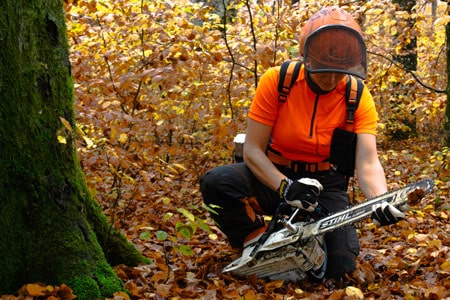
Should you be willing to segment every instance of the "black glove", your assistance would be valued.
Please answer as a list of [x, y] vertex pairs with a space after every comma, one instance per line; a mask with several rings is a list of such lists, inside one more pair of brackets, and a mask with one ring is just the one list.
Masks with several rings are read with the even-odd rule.
[[403, 212], [392, 205], [386, 202], [382, 202], [384, 203], [373, 205], [372, 208], [372, 213], [371, 217], [374, 224], [378, 226], [382, 226], [394, 224], [403, 219], [404, 219], [405, 215]]
[[294, 181], [288, 178], [284, 178], [281, 182], [279, 187], [277, 191], [280, 198], [290, 205], [310, 212], [314, 211], [318, 204], [317, 197], [323, 189], [323, 188], [319, 181], [315, 179], [307, 178], [302, 178], [298, 180]]

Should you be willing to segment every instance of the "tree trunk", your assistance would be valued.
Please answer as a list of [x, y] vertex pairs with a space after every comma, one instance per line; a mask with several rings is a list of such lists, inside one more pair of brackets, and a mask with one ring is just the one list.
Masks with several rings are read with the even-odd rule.
[[[417, 38], [411, 32], [407, 32], [407, 34], [403, 33], [402, 34], [410, 39], [410, 42], [406, 43], [403, 49], [404, 53], [400, 55], [395, 55], [395, 60], [401, 63], [407, 71], [415, 71], [417, 68]], [[399, 9], [408, 12], [411, 16], [414, 12], [414, 8], [416, 5], [417, 0], [395, 0], [392, 2], [399, 4]], [[407, 26], [404, 28], [414, 28], [415, 21], [415, 17], [410, 17], [407, 21]]]
[[446, 54], [447, 62], [446, 66], [447, 76], [447, 87], [446, 91], [447, 97], [447, 101], [445, 113], [445, 121], [444, 128], [446, 137], [446, 145], [450, 147], [450, 23], [447, 23], [445, 29], [446, 27]]
[[99, 206], [89, 194], [77, 157], [74, 140], [75, 130], [73, 98], [73, 84], [71, 76], [63, 4], [63, 0], [2, 0], [0, 16], [0, 226], [0, 294], [13, 293], [24, 284], [38, 281], [48, 284], [57, 285], [64, 283], [70, 286], [79, 299], [93, 299], [109, 296], [116, 291], [123, 290], [123, 285], [110, 266], [121, 263], [132, 266], [146, 260], [120, 233], [109, 225]]

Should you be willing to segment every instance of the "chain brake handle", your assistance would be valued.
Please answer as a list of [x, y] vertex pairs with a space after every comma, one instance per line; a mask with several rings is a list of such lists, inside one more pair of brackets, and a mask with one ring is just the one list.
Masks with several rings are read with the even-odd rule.
[[[280, 221], [287, 230], [291, 233], [297, 233], [298, 231], [298, 227], [299, 226], [294, 223], [293, 222], [298, 213], [302, 211], [304, 211], [298, 208], [294, 208], [296, 209], [291, 213], [289, 217], [287, 218], [280, 216]], [[323, 206], [319, 204], [315, 209], [315, 211], [307, 214], [307, 217], [314, 219], [316, 218], [319, 219], [325, 217], [329, 215], [329, 210]]]

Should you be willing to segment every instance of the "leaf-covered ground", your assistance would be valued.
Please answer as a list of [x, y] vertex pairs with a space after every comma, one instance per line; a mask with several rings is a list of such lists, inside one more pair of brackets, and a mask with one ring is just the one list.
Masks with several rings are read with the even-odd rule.
[[[127, 209], [128, 212], [121, 222], [121, 227], [145, 255], [153, 259], [154, 264], [135, 268], [120, 266], [116, 269], [129, 290], [138, 298], [167, 299], [294, 299], [302, 298], [319, 299], [359, 299], [358, 295], [363, 294], [365, 299], [442, 299], [449, 296], [450, 284], [450, 225], [448, 221], [450, 204], [448, 193], [450, 187], [448, 169], [440, 174], [439, 178], [447, 178], [446, 182], [438, 182], [439, 193], [435, 191], [427, 196], [407, 214], [406, 220], [392, 226], [379, 228], [368, 222], [362, 222], [359, 227], [362, 250], [358, 260], [359, 268], [346, 283], [327, 281], [316, 283], [307, 282], [289, 283], [267, 281], [255, 278], [235, 278], [227, 274], [221, 274], [221, 268], [231, 261], [230, 249], [223, 235], [209, 222], [213, 234], [200, 230], [196, 232], [190, 240], [184, 242], [192, 248], [194, 253], [190, 256], [186, 256], [175, 250], [172, 242], [159, 242], [155, 238], [143, 241], [139, 238], [141, 231], [136, 225], [144, 223], [155, 231], [159, 229], [170, 231], [172, 225], [161, 223], [161, 213], [168, 210], [193, 205], [200, 205], [201, 200], [195, 182], [188, 188], [190, 197], [177, 197], [173, 190], [181, 189], [183, 174], [179, 179], [171, 180], [165, 194], [172, 195], [176, 201], [165, 203], [161, 201], [137, 203], [135, 207]], [[385, 163], [390, 187], [394, 188], [424, 177], [422, 173], [404, 172], [400, 175], [396, 172], [399, 167], [415, 169], [418, 160], [423, 162], [429, 159], [429, 149], [424, 148], [419, 152], [400, 149], [414, 149], [418, 140], [408, 140], [398, 145], [399, 149], [385, 149], [380, 153], [390, 153], [389, 158]], [[356, 190], [356, 201], [361, 198]]]
[[[448, 156], [445, 163], [440, 162], [438, 168], [432, 167], [435, 157], [430, 155], [433, 151], [423, 140], [412, 139], [392, 144], [392, 149], [381, 149], [380, 155], [385, 166], [390, 188], [394, 188], [424, 177], [436, 179], [436, 188], [407, 214], [406, 220], [390, 226], [380, 228], [367, 221], [358, 224], [362, 251], [358, 259], [358, 270], [344, 282], [325, 280], [321, 282], [296, 282], [268, 281], [254, 277], [240, 278], [221, 273], [221, 269], [231, 261], [232, 252], [225, 238], [211, 221], [206, 211], [201, 209], [201, 200], [196, 179], [190, 170], [184, 169], [176, 176], [163, 178], [161, 182], [153, 181], [160, 189], [147, 199], [132, 202], [115, 210], [115, 223], [146, 257], [150, 257], [154, 263], [131, 268], [123, 265], [114, 267], [131, 296], [121, 293], [114, 294], [114, 299], [230, 299], [445, 299], [450, 297], [450, 233], [449, 214], [450, 210]], [[29, 283], [19, 291], [19, 296], [4, 296], [0, 299], [75, 299], [68, 286], [55, 287]], [[191, 224], [190, 220], [206, 219], [210, 232], [199, 227], [187, 238], [183, 235], [179, 224]], [[355, 201], [362, 201], [355, 182], [350, 190]], [[439, 174], [428, 174], [427, 166], [433, 170], [441, 170]], [[181, 245], [189, 247], [193, 252], [184, 254]], [[173, 238], [162, 237], [157, 233], [165, 232]], [[189, 208], [190, 214], [179, 208]], [[399, 167], [407, 169], [398, 174]], [[103, 203], [106, 208], [111, 204]]]

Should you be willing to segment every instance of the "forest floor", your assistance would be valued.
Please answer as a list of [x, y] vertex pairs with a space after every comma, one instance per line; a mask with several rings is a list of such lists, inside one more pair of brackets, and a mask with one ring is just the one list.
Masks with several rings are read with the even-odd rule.
[[[142, 253], [153, 260], [154, 264], [132, 268], [118, 266], [117, 271], [126, 284], [129, 291], [138, 299], [444, 299], [450, 297], [450, 229], [449, 218], [450, 200], [448, 195], [450, 174], [448, 169], [441, 168], [442, 173], [433, 175], [443, 181], [439, 186], [442, 191], [438, 194], [436, 189], [408, 213], [406, 219], [394, 225], [378, 228], [368, 221], [361, 222], [358, 229], [362, 249], [358, 259], [358, 269], [344, 282], [325, 280], [318, 282], [303, 281], [297, 282], [268, 281], [252, 277], [248, 278], [238, 278], [221, 272], [222, 268], [231, 262], [231, 250], [224, 236], [210, 220], [211, 233], [201, 230], [197, 231], [191, 239], [184, 241], [193, 249], [194, 254], [187, 257], [175, 250], [173, 243], [167, 241], [143, 240], [139, 238], [139, 231], [130, 230], [132, 220], [139, 217], [134, 215], [137, 211], [141, 216], [144, 210], [152, 225], [157, 228], [161, 218], [162, 202], [142, 203], [145, 207], [129, 211], [120, 225]], [[430, 154], [435, 152], [431, 143], [428, 149], [421, 140], [411, 139], [389, 144], [390, 148], [381, 151], [389, 186], [394, 188], [427, 176], [428, 171], [417, 167], [418, 160], [423, 164], [434, 164]], [[184, 207], [202, 204], [198, 192], [192, 191], [194, 197], [184, 204], [180, 198], [176, 204]], [[356, 201], [361, 201], [362, 197], [355, 188], [353, 195]], [[208, 218], [207, 214], [201, 216]]]
[[[419, 139], [412, 139], [388, 144], [389, 148], [383, 147], [379, 154], [385, 169], [389, 187], [395, 188], [428, 176], [437, 183], [433, 191], [422, 199], [420, 203], [409, 211], [405, 220], [391, 226], [377, 227], [367, 220], [357, 224], [361, 247], [357, 270], [343, 281], [323, 280], [315, 283], [307, 279], [297, 282], [269, 281], [252, 276], [245, 278], [222, 273], [222, 268], [231, 262], [233, 253], [225, 237], [214, 224], [206, 210], [200, 209], [202, 204], [197, 182], [184, 183], [182, 192], [163, 191], [151, 199], [134, 201], [115, 214], [114, 223], [143, 254], [152, 260], [152, 264], [133, 267], [121, 265], [114, 267], [130, 294], [117, 293], [112, 299], [246, 299], [450, 299], [450, 198], [448, 193], [450, 189], [450, 174], [447, 160], [437, 157], [442, 154], [436, 151], [436, 146]], [[57, 292], [47, 293], [48, 298], [32, 294], [40, 286], [29, 284], [21, 289], [19, 297], [2, 295], [1, 299], [74, 299], [69, 286], [54, 287]], [[171, 212], [179, 208], [185, 208], [183, 216], [205, 221], [206, 229], [188, 227], [192, 231], [188, 238], [172, 230], [182, 222], [182, 217], [175, 218]], [[355, 181], [349, 188], [354, 202], [363, 201]], [[101, 203], [105, 208], [105, 213], [112, 217], [107, 203]], [[167, 233], [169, 237], [161, 237], [160, 233]], [[160, 195], [171, 195], [172, 199]], [[167, 188], [177, 186], [168, 184]], [[188, 207], [192, 214], [187, 213]], [[187, 248], [193, 252], [187, 253]]]

